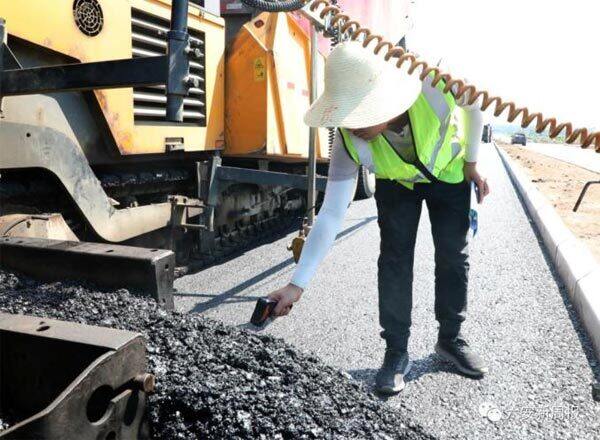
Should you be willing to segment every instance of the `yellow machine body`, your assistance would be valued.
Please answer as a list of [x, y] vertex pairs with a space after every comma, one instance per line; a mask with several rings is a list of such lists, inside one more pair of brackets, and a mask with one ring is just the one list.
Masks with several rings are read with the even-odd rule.
[[[310, 38], [291, 15], [262, 13], [243, 26], [229, 48], [226, 67], [226, 155], [285, 159], [304, 159], [308, 158], [309, 129], [303, 122], [303, 117], [310, 104]], [[317, 159], [328, 159], [328, 141], [326, 129], [319, 129], [317, 139]], [[324, 57], [319, 54], [318, 85], [323, 86]]]
[[[81, 241], [99, 241], [178, 250], [180, 262], [199, 249], [204, 253], [226, 249], [231, 237], [248, 236], [306, 212], [305, 191], [291, 188], [289, 176], [304, 175], [309, 151], [309, 129], [302, 120], [310, 104], [310, 38], [290, 14], [262, 14], [239, 22], [214, 15], [190, 1], [188, 13], [188, 32], [194, 50], [190, 54], [190, 75], [199, 81], [184, 100], [182, 123], [167, 122], [164, 85], [128, 87], [90, 91], [72, 91], [4, 96], [0, 125], [0, 170], [7, 190], [0, 192], [0, 225], [19, 223], [19, 233], [43, 238], [56, 235], [65, 226]], [[165, 55], [167, 48], [166, 35], [170, 27], [171, 0], [0, 0], [0, 17], [6, 20], [7, 44], [13, 65], [19, 63], [24, 69]], [[219, 185], [206, 177], [219, 166], [237, 168], [238, 182]], [[328, 130], [318, 129], [316, 152], [321, 174], [325, 174], [328, 151]], [[278, 172], [278, 185], [255, 183], [256, 170]], [[55, 217], [37, 218], [30, 228], [31, 215], [58, 213], [64, 221], [50, 225]], [[323, 88], [324, 56], [318, 55], [317, 83]], [[212, 229], [205, 235], [184, 226], [192, 221]], [[226, 50], [226, 23], [234, 38]], [[86, 26], [86, 21], [96, 25], [91, 32]], [[210, 209], [198, 209], [213, 202]]]
[[[184, 150], [191, 152], [223, 148], [224, 137], [224, 19], [207, 13], [190, 2], [189, 15], [189, 29], [205, 33], [205, 75], [206, 127], [189, 124], [147, 123], [135, 124], [134, 119], [134, 101], [132, 88], [100, 90], [94, 92], [119, 150], [122, 155], [165, 153], [165, 138], [183, 138]], [[9, 0], [1, 0], [0, 5], [0, 16], [6, 19], [9, 33], [24, 40], [66, 55], [80, 62], [92, 62], [128, 58], [132, 58], [132, 9], [137, 9], [154, 16], [170, 20], [170, 0], [99, 0], [103, 13], [103, 29], [98, 35], [90, 37], [83, 34], [77, 27], [73, 17], [73, 0], [30, 0], [26, 2]]]

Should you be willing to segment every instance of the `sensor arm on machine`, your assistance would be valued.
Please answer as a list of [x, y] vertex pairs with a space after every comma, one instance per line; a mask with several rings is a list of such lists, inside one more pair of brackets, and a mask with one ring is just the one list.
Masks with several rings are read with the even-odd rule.
[[[340, 30], [342, 40], [360, 40], [365, 48], [371, 46], [376, 54], [384, 56], [387, 61], [395, 62], [398, 68], [408, 66], [408, 73], [412, 74], [417, 73], [422, 80], [431, 75], [433, 87], [437, 85], [440, 81], [444, 81], [446, 93], [451, 90], [455, 91], [455, 96], [459, 99], [465, 96], [469, 105], [477, 104], [483, 112], [492, 108], [494, 116], [498, 117], [504, 114], [507, 120], [511, 123], [521, 117], [521, 128], [526, 128], [535, 123], [535, 129], [538, 134], [548, 130], [549, 138], [556, 138], [563, 132], [567, 143], [580, 143], [583, 149], [594, 145], [596, 152], [600, 153], [600, 131], [593, 131], [586, 128], [575, 128], [571, 122], [558, 122], [556, 118], [545, 118], [541, 112], [533, 112], [526, 107], [518, 107], [513, 101], [506, 101], [499, 97], [491, 95], [488, 91], [481, 90], [461, 79], [457, 79], [424, 61], [419, 59], [413, 54], [378, 35], [343, 13], [341, 9], [326, 0], [300, 0], [305, 5], [300, 11], [308, 18], [312, 20], [319, 20], [328, 32], [336, 28]], [[274, 5], [290, 3], [286, 2], [257, 0], [242, 0], [248, 5], [259, 8], [267, 2]], [[264, 10], [277, 10], [275, 5], [272, 9]]]

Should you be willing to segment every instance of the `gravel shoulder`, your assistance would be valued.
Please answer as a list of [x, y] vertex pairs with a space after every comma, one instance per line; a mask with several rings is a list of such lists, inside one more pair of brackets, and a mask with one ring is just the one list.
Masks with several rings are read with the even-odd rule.
[[[495, 151], [485, 145], [482, 162], [492, 184], [492, 195], [479, 209], [480, 231], [471, 244], [471, 277], [469, 311], [465, 329], [466, 338], [488, 361], [491, 373], [481, 381], [473, 381], [457, 374], [433, 353], [437, 329], [433, 309], [433, 249], [426, 209], [423, 214], [415, 257], [413, 327], [409, 350], [414, 363], [406, 389], [398, 396], [387, 400], [385, 405], [400, 409], [438, 438], [475, 439], [567, 438], [595, 440], [600, 429], [600, 405], [591, 399], [591, 383], [600, 377], [600, 371], [589, 342], [567, 298], [566, 292], [547, 257], [539, 239]], [[369, 200], [354, 203], [348, 212], [343, 231], [306, 293], [287, 318], [276, 320], [265, 332], [282, 338], [303, 351], [313, 353], [332, 366], [346, 370], [350, 375], [371, 387], [383, 355], [384, 345], [380, 337], [377, 310], [376, 269], [379, 241], [375, 203]], [[294, 265], [286, 248], [291, 236], [253, 249], [236, 259], [175, 281], [179, 294], [175, 301], [179, 310], [202, 314], [242, 328], [247, 324], [257, 298], [289, 282]], [[486, 417], [491, 407], [501, 418], [495, 422]]]

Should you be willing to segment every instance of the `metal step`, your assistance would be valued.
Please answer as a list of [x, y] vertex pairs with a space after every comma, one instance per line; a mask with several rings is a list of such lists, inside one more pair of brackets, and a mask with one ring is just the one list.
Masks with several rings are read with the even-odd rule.
[[0, 241], [0, 268], [16, 271], [32, 277], [47, 280], [72, 280], [89, 281], [101, 287], [131, 289], [133, 293], [152, 297], [162, 306], [168, 309], [174, 309], [173, 294], [173, 286], [175, 262], [175, 254], [169, 250], [143, 248], [110, 244], [17, 237], [2, 237]]

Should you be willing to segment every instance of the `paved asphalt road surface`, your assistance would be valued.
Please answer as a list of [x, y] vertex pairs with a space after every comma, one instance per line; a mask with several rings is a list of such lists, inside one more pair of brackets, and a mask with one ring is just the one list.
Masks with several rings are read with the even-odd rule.
[[574, 145], [548, 144], [528, 142], [525, 148], [532, 151], [567, 162], [572, 164], [589, 170], [593, 172], [600, 173], [600, 154], [595, 152], [594, 148], [583, 149], [578, 146]]
[[[438, 438], [485, 439], [600, 439], [600, 404], [591, 399], [591, 383], [600, 377], [598, 362], [593, 356], [589, 343], [566, 297], [565, 290], [552, 267], [495, 151], [486, 144], [483, 160], [492, 188], [492, 195], [479, 210], [480, 232], [471, 244], [471, 276], [469, 313], [464, 330], [468, 341], [487, 359], [491, 372], [484, 380], [476, 381], [458, 375], [433, 353], [437, 328], [433, 308], [433, 248], [427, 214], [424, 209], [416, 253], [412, 336], [409, 348], [413, 366], [406, 389], [398, 396], [388, 399], [388, 404], [401, 407]], [[376, 264], [379, 242], [375, 202], [368, 200], [354, 203], [347, 214], [344, 229], [309, 288], [287, 318], [278, 319], [265, 330], [288, 341], [303, 350], [317, 354], [326, 362], [347, 372], [358, 380], [372, 384], [383, 355], [384, 344], [379, 335], [376, 283]], [[178, 309], [207, 315], [233, 325], [245, 326], [251, 314], [256, 299], [289, 282], [294, 265], [286, 248], [291, 235], [249, 251], [239, 258], [175, 281], [179, 295], [176, 300]]]

